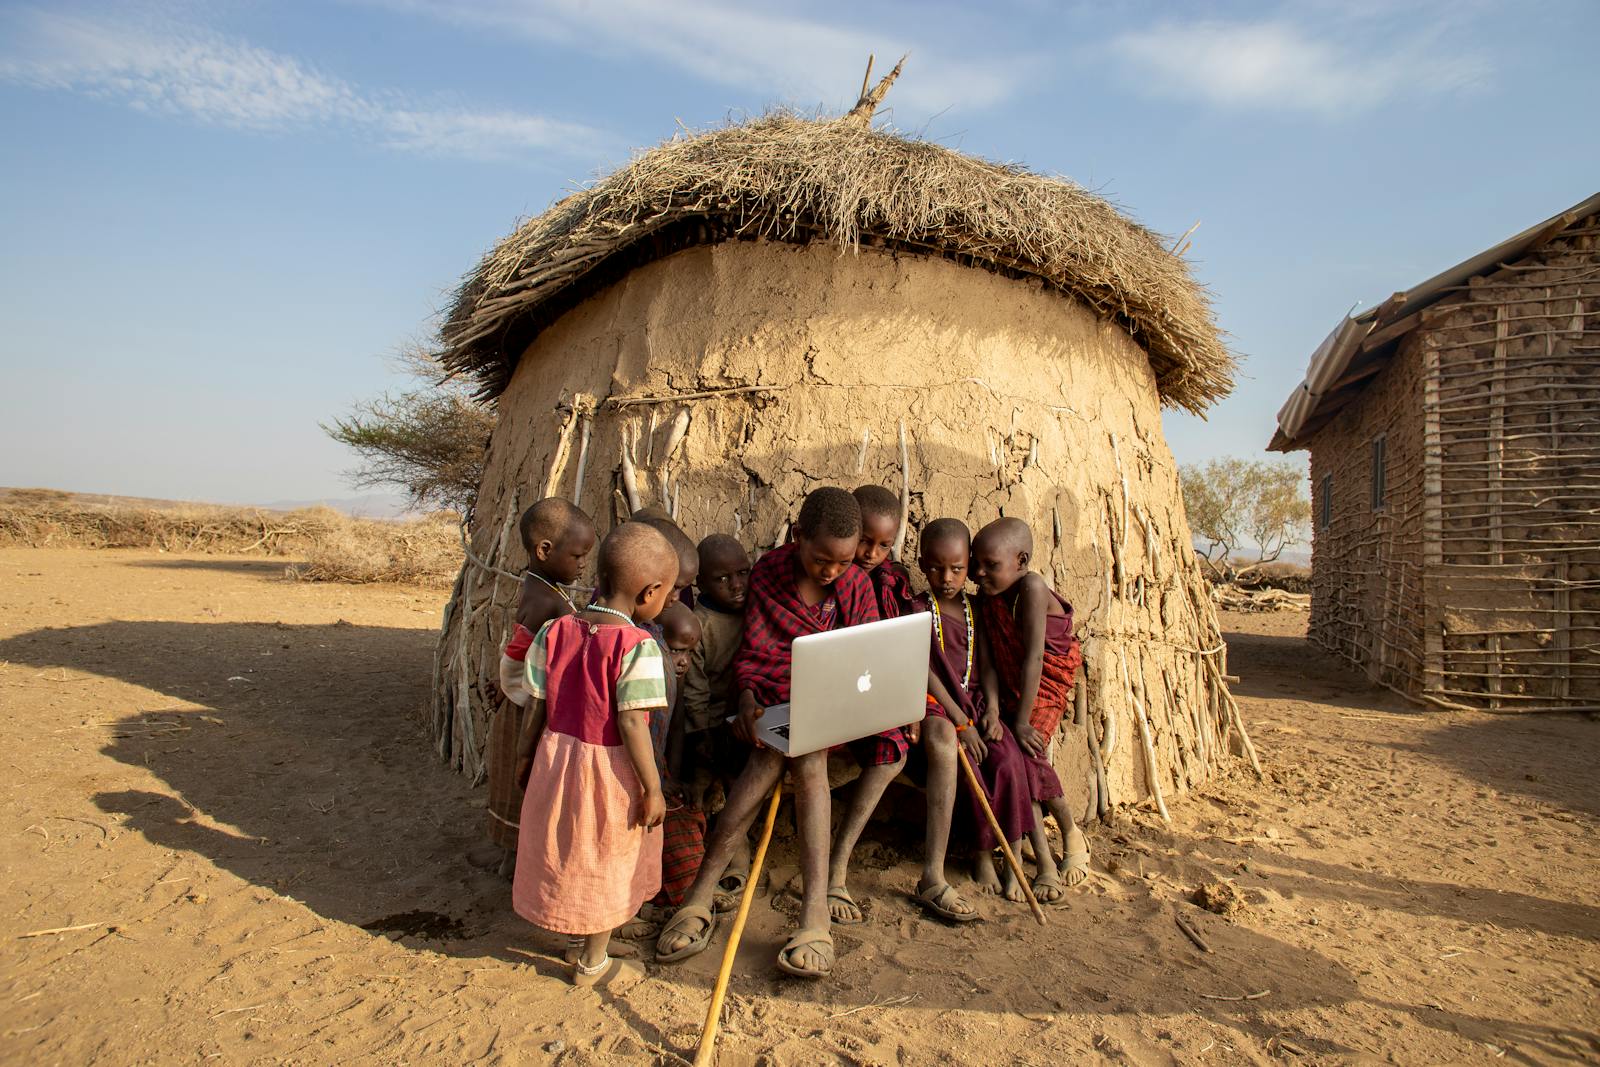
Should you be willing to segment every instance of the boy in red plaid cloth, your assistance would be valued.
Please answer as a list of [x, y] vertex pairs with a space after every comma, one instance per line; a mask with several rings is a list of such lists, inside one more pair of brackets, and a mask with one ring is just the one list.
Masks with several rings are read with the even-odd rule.
[[[745, 628], [735, 664], [738, 705], [735, 733], [754, 748], [722, 811], [697, 878], [684, 903], [657, 940], [657, 961], [675, 963], [707, 948], [716, 925], [712, 908], [718, 881], [740, 836], [746, 834], [762, 803], [788, 765], [795, 781], [803, 885], [799, 929], [778, 952], [777, 967], [792, 975], [819, 979], [831, 973], [834, 955], [829, 900], [844, 890], [843, 876], [855, 840], [842, 832], [829, 857], [830, 803], [825, 750], [789, 760], [755, 741], [754, 726], [766, 708], [789, 699], [792, 641], [800, 636], [879, 620], [872, 582], [853, 564], [861, 530], [861, 510], [853, 495], [836, 487], [822, 487], [807, 495], [795, 523], [795, 541], [766, 553], [752, 570], [745, 610]], [[850, 744], [863, 769], [845, 822], [864, 824], [887, 784], [904, 765], [907, 742], [899, 729]]]
[[[1030, 529], [1020, 519], [1005, 517], [986, 525], [973, 541], [971, 555], [973, 578], [980, 591], [979, 614], [994, 668], [982, 678], [987, 704], [1002, 710], [1024, 752], [1035, 809], [1035, 827], [1030, 836], [1038, 866], [1033, 892], [1040, 903], [1054, 903], [1064, 897], [1064, 887], [1076, 886], [1087, 878], [1089, 857], [1087, 841], [1071, 817], [1060, 781], [1046, 754], [1051, 737], [1071, 703], [1076, 673], [1081, 663], [1081, 649], [1073, 631], [1072, 607], [1029, 567], [1034, 545]], [[1056, 864], [1042, 817], [1046, 811], [1056, 819], [1067, 852], [1064, 877]], [[1017, 887], [1007, 885], [1007, 898], [1022, 899]]]

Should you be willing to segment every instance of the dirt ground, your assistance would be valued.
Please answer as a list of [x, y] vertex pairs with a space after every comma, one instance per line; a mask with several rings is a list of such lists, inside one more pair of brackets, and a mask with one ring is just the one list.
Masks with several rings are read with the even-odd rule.
[[[316, 586], [282, 580], [283, 560], [108, 551], [0, 549], [0, 695], [6, 767], [0, 807], [0, 1060], [10, 1063], [676, 1063], [694, 1047], [719, 952], [653, 974], [622, 997], [571, 988], [560, 979], [559, 944], [511, 915], [508, 884], [463, 860], [481, 838], [483, 793], [441, 768], [419, 724], [443, 594], [425, 588]], [[917, 828], [882, 822], [868, 829], [855, 888], [872, 921], [837, 931], [837, 975], [820, 985], [779, 978], [770, 965], [788, 919], [784, 893], [759, 898], [736, 966], [721, 1064], [1569, 1062], [1600, 1061], [1599, 724], [1586, 718], [1425, 713], [1351, 678], [1303, 641], [1304, 615], [1226, 618], [1236, 688], [1268, 775], [1264, 784], [1240, 769], [1205, 793], [1176, 800], [1170, 830], [1143, 811], [1093, 829], [1094, 876], [1040, 929], [1021, 908], [986, 899], [986, 922], [950, 929], [913, 908]], [[1188, 903], [1195, 888], [1225, 883], [1236, 910], [1221, 916]], [[785, 886], [795, 863], [780, 841], [772, 884]], [[1192, 924], [1214, 951], [1202, 954], [1175, 925], [1175, 914]]]

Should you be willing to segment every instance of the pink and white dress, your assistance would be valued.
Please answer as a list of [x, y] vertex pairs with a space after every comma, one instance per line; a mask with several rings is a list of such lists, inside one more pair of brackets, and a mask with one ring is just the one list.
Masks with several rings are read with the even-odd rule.
[[628, 625], [597, 625], [566, 615], [541, 627], [527, 653], [524, 681], [530, 696], [546, 701], [546, 726], [537, 747], [521, 814], [512, 906], [520, 916], [552, 932], [582, 936], [615, 928], [634, 915], [661, 887], [662, 830], [633, 825], [644, 791], [623, 745], [616, 717], [620, 711], [667, 709], [666, 671], [658, 643], [643, 629]]

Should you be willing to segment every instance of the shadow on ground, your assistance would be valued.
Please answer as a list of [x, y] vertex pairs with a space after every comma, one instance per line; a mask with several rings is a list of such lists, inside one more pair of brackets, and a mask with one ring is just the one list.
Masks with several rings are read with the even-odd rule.
[[[147, 621], [40, 630], [0, 642], [0, 659], [41, 667], [62, 667], [110, 676], [183, 702], [177, 707], [107, 707], [103, 718], [116, 721], [106, 755], [157, 775], [171, 790], [129, 789], [99, 793], [94, 802], [158, 845], [206, 857], [245, 880], [299, 900], [325, 918], [361, 927], [411, 932], [419, 945], [459, 957], [492, 956], [527, 964], [528, 928], [510, 912], [506, 883], [465, 863], [464, 854], [482, 840], [482, 795], [439, 764], [416, 718], [428, 689], [434, 637], [429, 630], [365, 626]], [[1137, 886], [1110, 896], [1082, 895], [1041, 930], [1019, 908], [986, 901], [991, 921], [957, 929], [930, 921], [906, 899], [917, 872], [903, 861], [920, 849], [903, 827], [878, 824], [863, 849], [859, 895], [873, 901], [873, 928], [835, 928], [841, 966], [833, 982], [808, 984], [774, 978], [770, 963], [789, 918], [768, 899], [758, 903], [738, 966], [742, 990], [826, 1005], [865, 1003], [900, 992], [917, 994], [919, 1006], [1030, 1013], [1080, 1009], [1167, 1014], [1196, 1010], [1196, 989], [1259, 988], [1294, 973], [1298, 982], [1274, 995], [1274, 1008], [1360, 998], [1349, 970], [1328, 957], [1242, 926], [1228, 928], [1228, 957], [1196, 957], [1170, 920], [1169, 907]], [[711, 985], [718, 951], [658, 974], [689, 986]], [[771, 860], [778, 871], [795, 863], [781, 846]], [[1000, 981], [1005, 974], [1038, 974], [1038, 982]]]
[[210, 559], [178, 558], [137, 560], [129, 561], [129, 565], [142, 568], [235, 573], [273, 578], [284, 578], [286, 569], [303, 561], [287, 557], [266, 559], [219, 558]]

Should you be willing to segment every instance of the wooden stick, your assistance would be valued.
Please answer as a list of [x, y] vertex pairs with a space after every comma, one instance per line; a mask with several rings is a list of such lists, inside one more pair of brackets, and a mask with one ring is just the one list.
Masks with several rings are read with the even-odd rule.
[[1026, 878], [1019, 862], [1009, 845], [993, 812], [985, 791], [972, 766], [964, 748], [960, 745], [959, 738], [956, 747], [959, 760], [967, 778], [969, 786], [977, 798], [988, 822], [998, 840], [1008, 866], [1024, 892], [1033, 915], [1040, 925], [1047, 925], [1047, 919], [1032, 890], [1030, 882]]
[[720, 1016], [737, 950], [753, 899], [773, 832], [780, 801], [782, 779], [780, 775], [774, 786], [761, 836], [752, 860], [751, 866], [724, 952], [695, 1059], [694, 1067], [707, 1067], [713, 1062], [715, 1042], [720, 1022]]
[[902, 480], [900, 524], [893, 550], [893, 558], [897, 561], [901, 559], [906, 538], [910, 504], [908, 454], [906, 432], [904, 420], [899, 420], [899, 451]]
[[1200, 950], [1205, 953], [1214, 952], [1197, 931], [1179, 915], [1174, 914], [1174, 921], [1182, 933]]
[[775, 392], [780, 387], [771, 385], [751, 385], [687, 393], [650, 396], [612, 397], [605, 402], [616, 407], [656, 404], [759, 392]]

